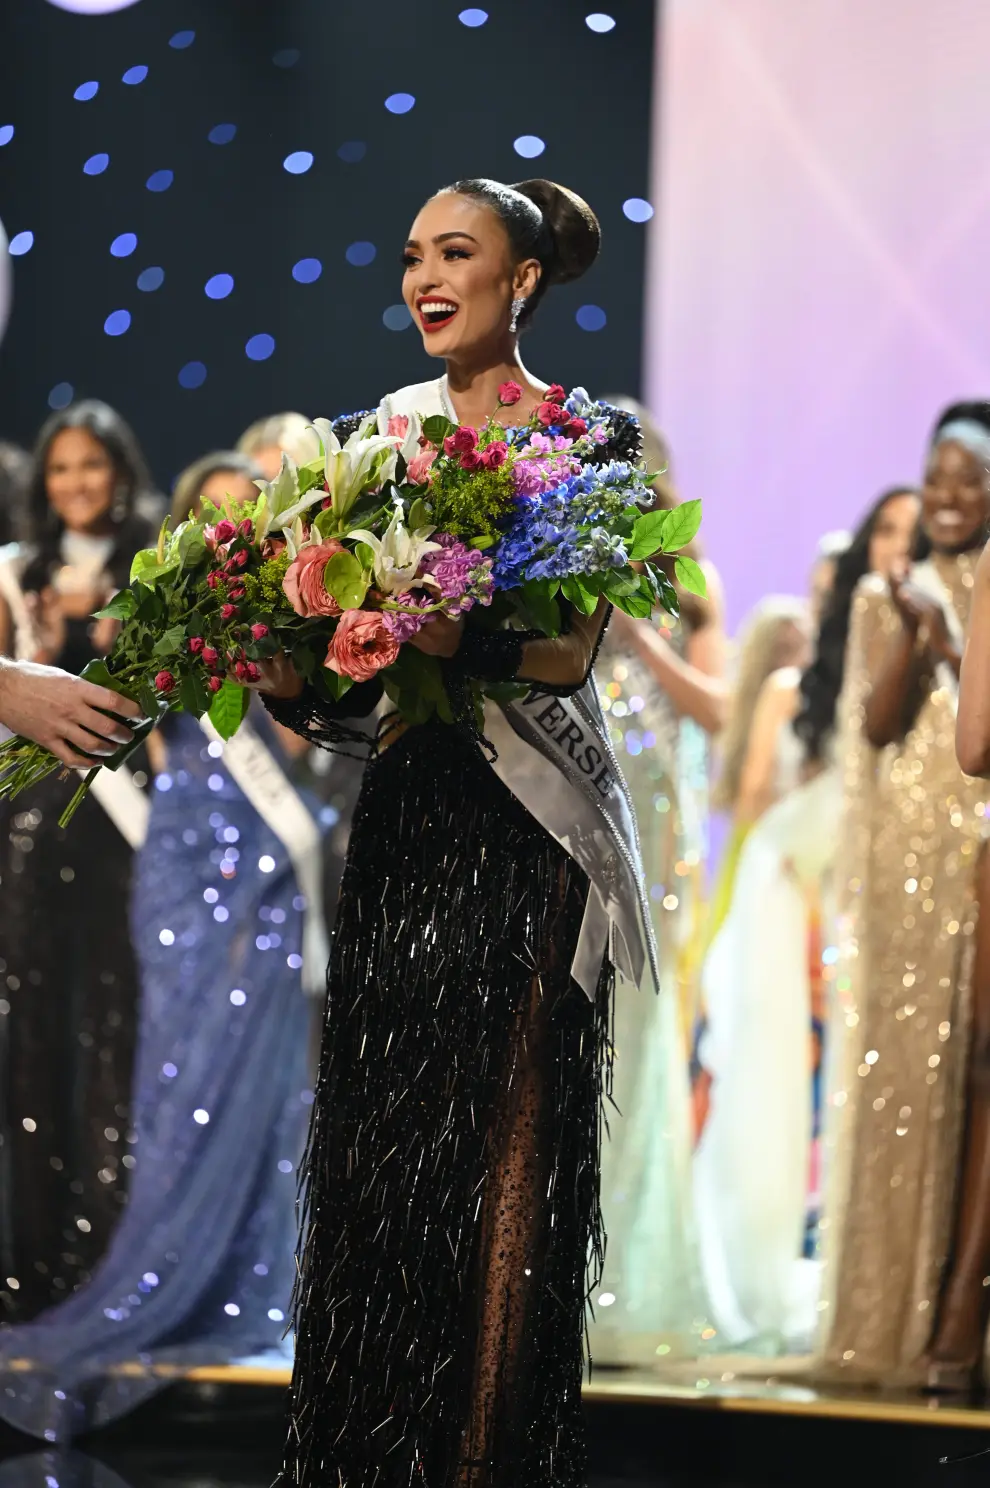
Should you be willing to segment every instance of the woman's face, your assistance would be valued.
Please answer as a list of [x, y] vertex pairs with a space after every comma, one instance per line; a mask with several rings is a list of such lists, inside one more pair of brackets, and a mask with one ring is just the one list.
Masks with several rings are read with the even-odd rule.
[[98, 535], [108, 530], [117, 477], [113, 461], [105, 446], [85, 428], [66, 428], [54, 437], [45, 459], [45, 485], [48, 502], [68, 530]]
[[264, 479], [271, 481], [277, 477], [281, 469], [282, 449], [277, 444], [271, 444], [251, 453], [251, 457], [261, 470]]
[[909, 557], [921, 509], [921, 498], [914, 492], [903, 492], [895, 495], [885, 502], [876, 518], [869, 542], [868, 557], [869, 571], [886, 578]]
[[236, 505], [254, 501], [258, 495], [258, 489], [249, 477], [240, 472], [225, 470], [219, 470], [212, 473], [202, 485], [197, 510], [204, 500], [223, 510], [226, 498]]
[[948, 440], [936, 446], [931, 455], [926, 473], [922, 496], [922, 525], [933, 546], [940, 551], [958, 552], [973, 546], [980, 540], [990, 514], [990, 473], [975, 453], [956, 441]]
[[533, 293], [540, 273], [535, 259], [513, 267], [508, 236], [497, 214], [481, 201], [454, 193], [442, 193], [426, 203], [414, 221], [404, 252], [403, 295], [429, 354], [455, 360], [470, 360], [508, 340], [512, 299]]

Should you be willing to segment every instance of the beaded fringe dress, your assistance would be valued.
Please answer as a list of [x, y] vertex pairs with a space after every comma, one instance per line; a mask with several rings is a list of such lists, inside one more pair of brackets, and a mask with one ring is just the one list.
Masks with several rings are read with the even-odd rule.
[[[502, 783], [473, 737], [459, 728], [437, 723], [410, 728], [369, 763], [357, 806], [331, 951], [321, 1065], [302, 1180], [303, 1208], [295, 1306], [296, 1350], [282, 1488], [510, 1488], [584, 1488], [586, 1457], [581, 1411], [588, 1300], [602, 1269], [604, 1238], [599, 1195], [603, 1107], [609, 1081], [613, 968], [605, 961], [593, 1000], [570, 977], [588, 893], [587, 876]], [[282, 721], [317, 739], [321, 714], [302, 704], [297, 713], [270, 705]], [[345, 701], [355, 715], [367, 683], [355, 685]]]

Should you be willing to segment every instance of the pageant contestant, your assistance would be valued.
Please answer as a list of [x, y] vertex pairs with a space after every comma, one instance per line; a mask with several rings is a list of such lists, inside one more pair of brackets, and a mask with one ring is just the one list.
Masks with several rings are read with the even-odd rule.
[[[308, 1159], [298, 1295], [296, 1356], [284, 1483], [310, 1488], [408, 1483], [579, 1488], [587, 1477], [580, 1396], [589, 1253], [600, 1261], [599, 1150], [613, 964], [634, 980], [653, 975], [652, 943], [633, 821], [591, 681], [591, 668], [608, 614], [604, 601], [590, 618], [574, 612], [558, 640], [523, 631], [484, 633], [442, 617], [420, 629], [413, 643], [443, 658], [447, 676], [533, 684], [525, 699], [485, 708], [486, 753], [468, 728], [434, 723], [394, 731], [369, 765], [355, 818], [330, 964], [327, 1020]], [[414, 222], [405, 249], [404, 297], [431, 353], [446, 360], [445, 376], [386, 396], [378, 411], [380, 430], [399, 432], [414, 412], [479, 427], [509, 393], [523, 421], [561, 397], [522, 368], [516, 342], [549, 286], [575, 279], [595, 261], [599, 223], [583, 200], [552, 183], [469, 180], [430, 198]], [[338, 735], [284, 663], [266, 676], [274, 716], [315, 737]], [[640, 456], [636, 420], [614, 411], [600, 460]], [[345, 699], [351, 713], [378, 703], [377, 686], [357, 683]]]
[[[128, 1137], [137, 979], [126, 914], [134, 843], [139, 839], [147, 810], [145, 796], [127, 769], [111, 775], [83, 808], [71, 835], [56, 824], [65, 791], [54, 777], [2, 811], [0, 952], [5, 972], [0, 1061], [0, 1123], [4, 1160], [0, 1192], [1, 1306], [6, 1320], [24, 1320], [64, 1297], [87, 1278], [104, 1250], [121, 1210], [134, 1155]], [[87, 402], [54, 415], [40, 433], [28, 494], [31, 542], [0, 566], [0, 653], [77, 672], [110, 644], [106, 624], [89, 618], [128, 577], [132, 554], [150, 540], [151, 531], [133, 511], [149, 482], [134, 436], [119, 415], [102, 403]], [[87, 742], [69, 732], [73, 746]]]
[[[922, 497], [922, 529], [932, 548], [931, 558], [882, 580], [866, 578], [856, 593], [838, 725], [838, 748], [846, 801], [835, 874], [840, 946], [824, 1159], [825, 1368], [848, 1379], [874, 1383], [922, 1383], [950, 1243], [959, 1170], [973, 995], [973, 948], [977, 922], [977, 868], [986, 789], [963, 774], [955, 758], [954, 735], [959, 670], [973, 595], [974, 575], [990, 512], [990, 435], [978, 423], [959, 420], [938, 429], [930, 452]], [[955, 1339], [942, 1318], [936, 1356], [955, 1366]]]

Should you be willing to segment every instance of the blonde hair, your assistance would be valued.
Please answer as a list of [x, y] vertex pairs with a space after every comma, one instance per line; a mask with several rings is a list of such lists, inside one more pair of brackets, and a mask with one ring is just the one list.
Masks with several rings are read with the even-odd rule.
[[713, 808], [720, 810], [732, 810], [737, 798], [757, 700], [768, 677], [787, 662], [783, 641], [787, 627], [808, 628], [808, 606], [806, 601], [796, 596], [767, 596], [757, 604], [744, 622], [738, 648], [735, 683], [728, 722], [721, 741], [721, 767], [712, 798]]
[[253, 423], [238, 440], [237, 451], [254, 459], [264, 448], [276, 447], [286, 452], [296, 465], [302, 465], [318, 458], [320, 454], [319, 438], [311, 423], [304, 415], [292, 411], [266, 417]]

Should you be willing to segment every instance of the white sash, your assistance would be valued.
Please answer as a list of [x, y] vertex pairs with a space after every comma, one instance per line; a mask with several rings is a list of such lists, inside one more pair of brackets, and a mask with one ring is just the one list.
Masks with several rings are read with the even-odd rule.
[[[610, 743], [592, 679], [570, 699], [535, 693], [502, 709], [488, 701], [485, 711], [485, 730], [498, 755], [491, 767], [533, 817], [583, 869], [590, 880], [588, 899], [570, 974], [592, 1000], [595, 996], [604, 955], [623, 976], [638, 984], [646, 972], [659, 991], [656, 949], [645, 886], [635, 818], [628, 791]], [[385, 398], [378, 410], [379, 429], [385, 433], [389, 417], [397, 413], [427, 416], [444, 412], [440, 381], [407, 387]]]
[[[325, 991], [329, 944], [323, 909], [322, 837], [318, 825], [272, 754], [246, 720], [231, 739], [222, 742], [224, 765], [248, 801], [285, 849], [291, 862], [299, 889], [306, 901], [303, 940], [302, 986], [309, 995], [320, 995]], [[201, 730], [212, 740], [217, 741], [221, 738], [205, 714], [200, 721]]]

